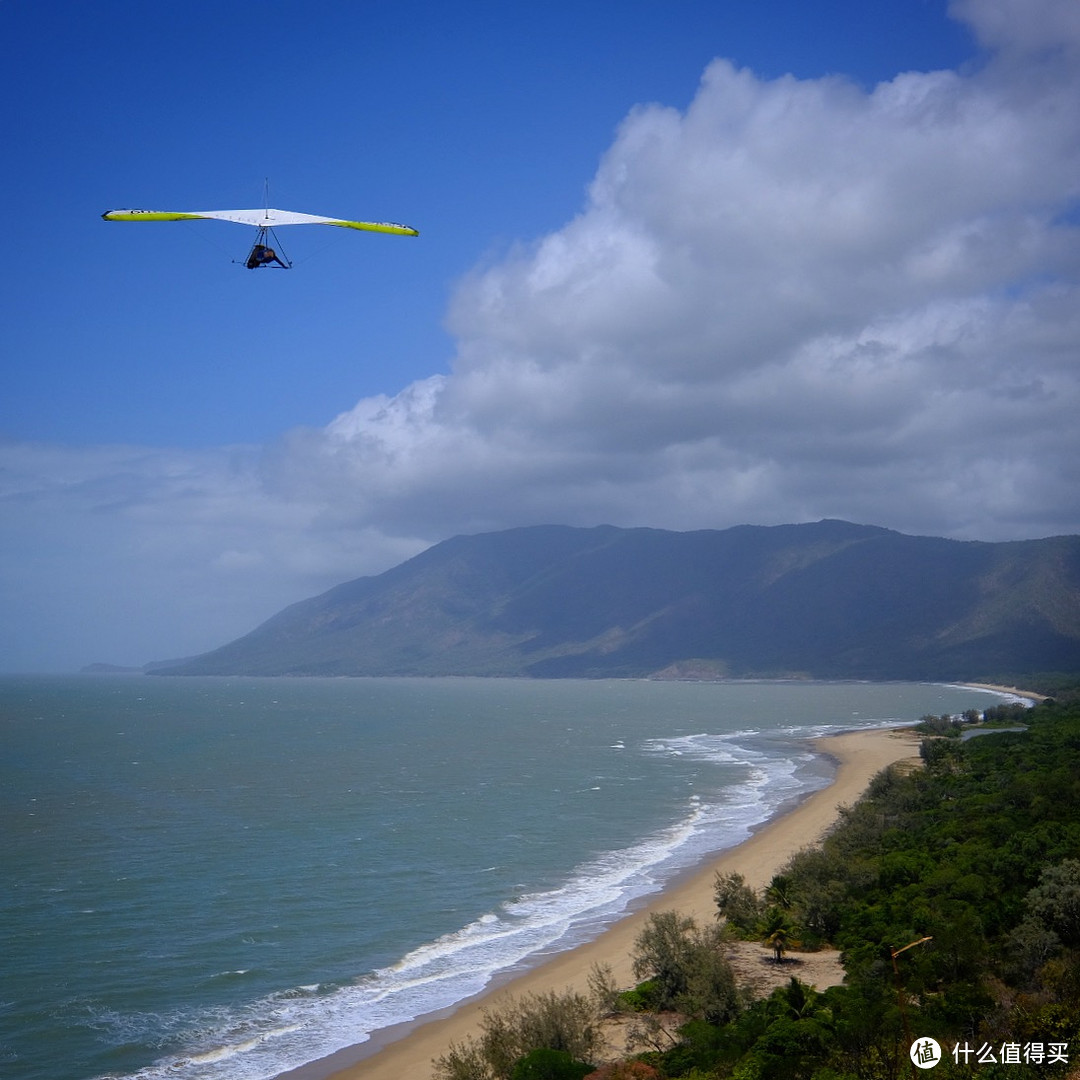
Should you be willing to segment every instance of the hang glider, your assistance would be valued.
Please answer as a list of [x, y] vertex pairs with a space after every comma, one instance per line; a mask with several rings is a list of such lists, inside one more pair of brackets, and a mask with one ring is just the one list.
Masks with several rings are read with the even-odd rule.
[[298, 224], [321, 224], [353, 229], [402, 235], [418, 236], [418, 231], [408, 226], [396, 223], [352, 221], [328, 217], [274, 209], [175, 212], [132, 209], [108, 211], [102, 215], [104, 220], [117, 221], [172, 221], [205, 219], [222, 220], [264, 228]]
[[[252, 226], [258, 230], [255, 242], [245, 262], [248, 268], [253, 269], [265, 266], [291, 267], [291, 262], [279, 255], [280, 245], [274, 233], [276, 227], [290, 225], [326, 225], [349, 229], [398, 235], [419, 236], [418, 231], [408, 226], [390, 222], [372, 222], [354, 221], [269, 208], [265, 209], [178, 212], [135, 209], [108, 210], [101, 217], [107, 221], [165, 221], [220, 220]], [[265, 242], [272, 238], [278, 250]]]

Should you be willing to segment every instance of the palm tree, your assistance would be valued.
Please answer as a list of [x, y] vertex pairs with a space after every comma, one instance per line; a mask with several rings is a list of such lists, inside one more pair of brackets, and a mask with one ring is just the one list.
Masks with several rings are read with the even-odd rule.
[[779, 963], [783, 961], [783, 956], [787, 949], [799, 943], [794, 939], [798, 929], [793, 925], [787, 912], [778, 907], [770, 907], [767, 912], [759, 928], [763, 944], [767, 945], [773, 949], [775, 961]]
[[775, 994], [778, 999], [782, 999], [790, 1020], [800, 1020], [814, 1017], [819, 1011], [818, 1000], [820, 996], [812, 987], [792, 976], [788, 986]]
[[790, 910], [793, 906], [793, 897], [792, 893], [793, 883], [791, 876], [781, 874], [775, 874], [765, 891], [765, 899], [770, 903], [781, 909]]

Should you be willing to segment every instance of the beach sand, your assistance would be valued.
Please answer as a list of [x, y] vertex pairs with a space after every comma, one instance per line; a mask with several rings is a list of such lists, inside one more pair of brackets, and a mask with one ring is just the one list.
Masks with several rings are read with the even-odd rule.
[[1006, 686], [998, 684], [982, 683], [966, 683], [962, 685], [978, 689], [983, 689], [1001, 693], [1014, 695], [1032, 702], [1037, 703], [1047, 700], [1047, 695], [1011, 686]]
[[814, 748], [837, 761], [835, 781], [758, 830], [749, 840], [721, 854], [690, 875], [675, 882], [592, 941], [553, 956], [534, 967], [502, 981], [444, 1015], [378, 1033], [368, 1042], [282, 1075], [295, 1080], [431, 1080], [433, 1060], [445, 1053], [451, 1044], [477, 1034], [483, 1010], [495, 1008], [508, 996], [573, 989], [588, 993], [588, 975], [596, 964], [609, 966], [619, 987], [634, 985], [630, 959], [636, 939], [651, 913], [672, 910], [692, 916], [702, 925], [715, 918], [714, 880], [717, 873], [741, 872], [751, 887], [762, 888], [794, 853], [819, 841], [837, 821], [840, 807], [853, 805], [879, 770], [904, 759], [917, 761], [918, 737], [905, 730], [871, 730], [817, 739]]

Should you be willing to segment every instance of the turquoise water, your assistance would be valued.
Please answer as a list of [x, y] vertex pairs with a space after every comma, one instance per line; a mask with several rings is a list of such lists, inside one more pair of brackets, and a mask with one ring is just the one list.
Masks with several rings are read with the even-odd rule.
[[828, 782], [829, 765], [807, 747], [806, 737], [989, 705], [1001, 699], [985, 691], [918, 684], [724, 684], [446, 679], [194, 679], [84, 676], [0, 678], [0, 868], [0, 1076], [7, 1080], [91, 1080], [98, 1077], [260, 1080], [365, 1040], [373, 1031], [442, 1008], [482, 989], [494, 974], [588, 938], [676, 873], [737, 842], [784, 805]]

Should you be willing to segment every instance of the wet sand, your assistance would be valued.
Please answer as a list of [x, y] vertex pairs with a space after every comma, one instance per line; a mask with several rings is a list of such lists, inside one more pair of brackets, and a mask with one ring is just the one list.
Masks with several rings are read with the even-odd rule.
[[504, 997], [572, 988], [587, 993], [589, 972], [598, 964], [610, 967], [620, 988], [634, 985], [630, 958], [635, 941], [651, 912], [676, 910], [706, 924], [715, 917], [714, 880], [717, 873], [740, 872], [754, 888], [762, 888], [795, 852], [816, 843], [836, 822], [840, 808], [855, 803], [877, 772], [902, 759], [917, 759], [918, 737], [907, 731], [877, 730], [844, 734], [816, 740], [815, 748], [835, 759], [838, 768], [833, 783], [760, 828], [749, 840], [723, 853], [653, 897], [591, 942], [555, 955], [532, 968], [499, 980], [492, 988], [441, 1015], [376, 1033], [370, 1041], [281, 1076], [296, 1080], [431, 1080], [433, 1061], [446, 1052], [450, 1044], [477, 1034], [483, 1010], [497, 1008]]

